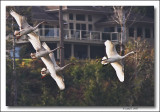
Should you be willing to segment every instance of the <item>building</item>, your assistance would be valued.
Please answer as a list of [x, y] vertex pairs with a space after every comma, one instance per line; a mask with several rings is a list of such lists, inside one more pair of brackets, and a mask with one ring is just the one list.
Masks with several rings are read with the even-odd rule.
[[[85, 6], [63, 6], [62, 10], [63, 14], [64, 38], [64, 49], [65, 59], [67, 59], [73, 56], [77, 58], [83, 59], [88, 58], [95, 58], [102, 57], [107, 54], [105, 54], [105, 50], [104, 41], [107, 40], [111, 40], [116, 43], [118, 44], [120, 40], [121, 31], [121, 27], [111, 18], [112, 13], [114, 12], [110, 9], [113, 7]], [[58, 46], [59, 46], [59, 20], [58, 15], [59, 7], [57, 6], [48, 6], [42, 7], [34, 6], [31, 11], [32, 23], [36, 24], [38, 22], [45, 20], [47, 23], [41, 25], [37, 31], [36, 31], [39, 36], [41, 41], [45, 41], [49, 46], [52, 49]], [[132, 13], [128, 20], [128, 24], [134, 22], [134, 24], [129, 27], [128, 26], [126, 32], [127, 36], [123, 39], [124, 44], [129, 38], [136, 38], [138, 37], [145, 38], [152, 41], [153, 43], [154, 37], [154, 20], [150, 18], [146, 17], [140, 18], [138, 15], [134, 21], [135, 15], [133, 14]], [[29, 42], [24, 39], [20, 40], [22, 41], [17, 41], [17, 43], [21, 44]], [[56, 54], [55, 52], [55, 56], [58, 60], [59, 58], [59, 50], [57, 50]]]

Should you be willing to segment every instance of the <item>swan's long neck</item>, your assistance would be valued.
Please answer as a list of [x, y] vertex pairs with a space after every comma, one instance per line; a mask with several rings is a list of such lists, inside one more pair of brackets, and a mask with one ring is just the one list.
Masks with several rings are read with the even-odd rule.
[[134, 51], [130, 52], [123, 56], [121, 57], [123, 58], [127, 57], [129, 55], [135, 53], [133, 52]]
[[38, 28], [40, 24], [44, 23], [44, 21], [41, 22], [34, 27], [34, 29], [37, 29]]
[[54, 49], [49, 51], [49, 53], [56, 51], [58, 49], [60, 49], [60, 47], [58, 47]]
[[62, 70], [68, 66], [72, 64], [70, 63], [68, 64], [64, 65], [66, 66], [61, 67], [61, 71]]

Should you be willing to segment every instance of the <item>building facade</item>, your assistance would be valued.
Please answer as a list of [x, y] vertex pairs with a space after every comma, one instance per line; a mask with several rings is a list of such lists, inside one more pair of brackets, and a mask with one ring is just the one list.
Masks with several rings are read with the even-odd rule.
[[[82, 6], [63, 6], [62, 10], [63, 14], [63, 26], [64, 32], [63, 30], [65, 59], [69, 59], [71, 56], [82, 59], [89, 58], [97, 58], [102, 57], [106, 55], [105, 50], [104, 41], [109, 40], [113, 41], [116, 44], [118, 44], [120, 40], [121, 34], [121, 28], [110, 16], [114, 12], [110, 9], [113, 7], [102, 7]], [[36, 24], [38, 22], [45, 20], [47, 23], [41, 25], [37, 31], [36, 29], [36, 33], [40, 36], [40, 39], [43, 43], [43, 41], [47, 43], [51, 49], [59, 46], [59, 20], [58, 15], [59, 7], [53, 6], [48, 6], [44, 7], [32, 7], [32, 23]], [[123, 40], [124, 44], [129, 38], [135, 38], [139, 37], [154, 41], [154, 20], [150, 18], [148, 18], [136, 19], [136, 21], [132, 20], [132, 14], [128, 20], [128, 24], [134, 22], [134, 24], [126, 28], [126, 35], [127, 35]], [[29, 42], [24, 39], [21, 40], [16, 42], [20, 44]], [[55, 52], [55, 56], [58, 60], [59, 58], [59, 50], [57, 50], [56, 54]]]

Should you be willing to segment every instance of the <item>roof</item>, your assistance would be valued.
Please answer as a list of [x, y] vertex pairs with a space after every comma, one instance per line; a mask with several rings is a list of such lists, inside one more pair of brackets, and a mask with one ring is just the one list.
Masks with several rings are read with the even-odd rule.
[[[128, 22], [142, 23], [150, 24], [154, 24], [154, 20], [155, 19], [144, 16], [131, 14], [128, 19], [127, 22], [130, 23]], [[104, 25], [109, 24], [107, 25], [112, 24], [118, 24], [113, 20], [112, 15], [110, 15], [108, 16], [106, 18], [106, 16], [103, 18], [99, 20], [94, 24], [97, 25]]]
[[[112, 12], [111, 11], [109, 5], [108, 7], [96, 6], [62, 6], [63, 13], [64, 12], [74, 12], [78, 13], [76, 12], [81, 13], [87, 13], [92, 14], [90, 13], [95, 14], [104, 14]], [[59, 7], [57, 6], [47, 6], [46, 9], [47, 12], [57, 12], [59, 9]]]
[[44, 9], [40, 6], [33, 6], [32, 9], [32, 19], [34, 20], [38, 20], [42, 21], [43, 20], [48, 21], [52, 21], [52, 22], [56, 21], [57, 22], [59, 20], [58, 17], [52, 14], [49, 14], [44, 11], [46, 10], [42, 10]]

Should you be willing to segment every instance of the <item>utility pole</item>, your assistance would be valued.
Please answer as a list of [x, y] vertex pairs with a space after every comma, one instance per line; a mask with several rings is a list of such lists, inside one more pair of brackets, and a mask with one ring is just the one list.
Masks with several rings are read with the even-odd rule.
[[[15, 56], [15, 42], [14, 33], [12, 36], [13, 42], [13, 46], [12, 44], [13, 50], [13, 55], [12, 59], [13, 63], [13, 69], [12, 67], [13, 71], [13, 75], [12, 86], [12, 91], [13, 105], [16, 106], [17, 106], [17, 86], [16, 79], [17, 81], [16, 76], [16, 69]], [[14, 32], [13, 28], [14, 24], [13, 17], [12, 18], [12, 34]]]
[[62, 10], [62, 6], [59, 6], [59, 33], [60, 41], [60, 45], [62, 48], [60, 50], [60, 65], [61, 67], [64, 66], [64, 50], [63, 46], [64, 48], [63, 34], [63, 17]]

